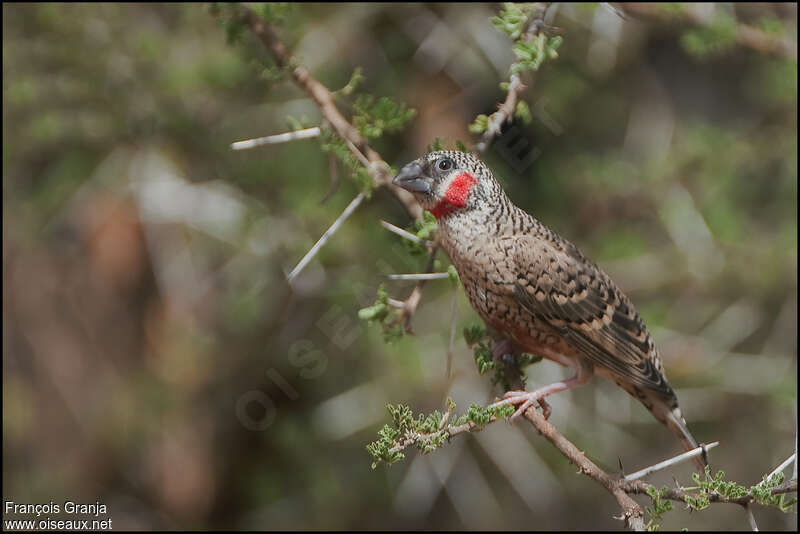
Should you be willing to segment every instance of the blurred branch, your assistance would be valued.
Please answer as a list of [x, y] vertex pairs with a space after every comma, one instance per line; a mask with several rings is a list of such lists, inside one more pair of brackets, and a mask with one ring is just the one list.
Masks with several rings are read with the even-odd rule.
[[377, 152], [369, 146], [358, 130], [341, 114], [333, 100], [331, 90], [314, 78], [304, 66], [295, 64], [295, 60], [270, 25], [264, 22], [258, 14], [246, 5], [241, 5], [244, 22], [253, 34], [260, 39], [269, 51], [278, 67], [291, 69], [292, 77], [295, 83], [310, 95], [322, 114], [334, 130], [351, 148], [360, 159], [365, 157], [368, 162], [367, 168], [377, 185], [385, 187], [399, 200], [409, 214], [415, 219], [421, 219], [423, 210], [411, 194], [391, 183], [393, 177], [389, 166]]
[[[797, 44], [787, 37], [776, 36], [750, 25], [736, 22], [736, 42], [742, 46], [764, 53], [786, 58], [797, 62]], [[665, 10], [663, 5], [656, 3], [630, 3], [626, 2], [615, 4], [625, 13], [641, 18], [657, 21], [664, 21], [675, 19], [687, 24], [695, 26], [707, 26], [713, 21], [713, 17], [706, 17], [690, 5], [683, 9], [677, 10]]]
[[[474, 147], [475, 151], [481, 153], [485, 151], [494, 139], [500, 134], [502, 125], [512, 120], [521, 94], [527, 87], [521, 80], [519, 74], [512, 73], [509, 79], [506, 98], [496, 111], [489, 116], [487, 126], [479, 141]], [[532, 6], [537, 12], [526, 21], [526, 29], [520, 37], [519, 41], [528, 42], [535, 38], [544, 26], [544, 17], [551, 3], [537, 3]]]

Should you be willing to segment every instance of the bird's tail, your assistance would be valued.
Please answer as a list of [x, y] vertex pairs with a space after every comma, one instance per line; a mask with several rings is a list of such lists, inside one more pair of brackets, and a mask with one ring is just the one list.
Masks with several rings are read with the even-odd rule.
[[[665, 424], [681, 441], [684, 447], [688, 451], [699, 446], [690, 432], [678, 406], [670, 410], [665, 410]], [[700, 473], [703, 473], [708, 463], [705, 450], [701, 454], [692, 458]]]

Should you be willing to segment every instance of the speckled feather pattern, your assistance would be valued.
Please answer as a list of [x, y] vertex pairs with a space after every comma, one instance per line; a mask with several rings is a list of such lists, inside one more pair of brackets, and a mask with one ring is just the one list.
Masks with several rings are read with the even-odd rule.
[[[486, 323], [510, 338], [527, 352], [537, 354], [565, 365], [588, 367], [598, 374], [612, 380], [644, 404], [660, 422], [683, 427], [677, 432], [688, 448], [694, 441], [685, 426], [675, 394], [667, 381], [661, 359], [652, 337], [630, 300], [604, 272], [573, 245], [511, 202], [489, 169], [474, 155], [456, 151], [438, 151], [416, 160], [434, 182], [432, 194], [417, 196], [429, 211], [442, 198], [450, 180], [464, 171], [478, 178], [466, 206], [439, 218], [438, 239], [459, 273], [469, 301]], [[455, 165], [449, 173], [438, 172], [433, 166], [444, 157], [452, 159]]]

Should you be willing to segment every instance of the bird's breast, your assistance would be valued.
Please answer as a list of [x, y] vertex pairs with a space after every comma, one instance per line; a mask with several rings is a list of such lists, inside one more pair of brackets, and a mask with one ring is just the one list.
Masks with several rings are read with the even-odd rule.
[[440, 242], [458, 272], [466, 294], [472, 306], [486, 323], [515, 340], [531, 352], [535, 352], [535, 348], [543, 345], [556, 346], [563, 343], [550, 326], [535, 317], [519, 304], [514, 295], [514, 286], [516, 279], [513, 251], [509, 250], [509, 240], [495, 237], [487, 233], [466, 232], [454, 234], [440, 230], [439, 236]]

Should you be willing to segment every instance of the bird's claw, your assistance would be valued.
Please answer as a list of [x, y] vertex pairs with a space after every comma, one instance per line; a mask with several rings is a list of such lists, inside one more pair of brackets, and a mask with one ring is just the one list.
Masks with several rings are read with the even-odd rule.
[[539, 404], [542, 409], [542, 414], [545, 419], [548, 419], [552, 412], [550, 405], [542, 398], [540, 393], [536, 392], [518, 391], [509, 391], [504, 394], [503, 399], [490, 405], [493, 408], [508, 405], [518, 407], [508, 420], [512, 422], [521, 415], [535, 402]]

